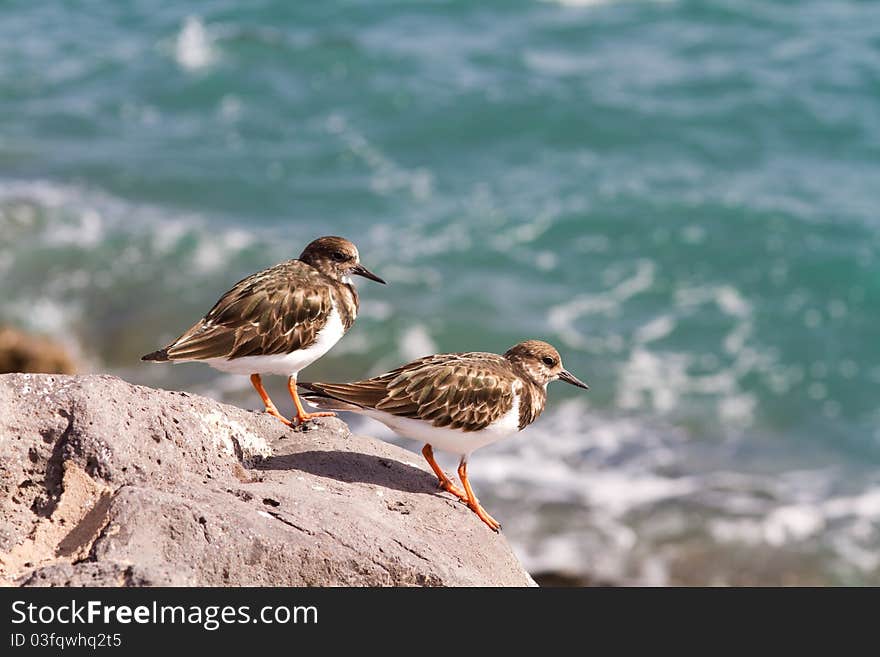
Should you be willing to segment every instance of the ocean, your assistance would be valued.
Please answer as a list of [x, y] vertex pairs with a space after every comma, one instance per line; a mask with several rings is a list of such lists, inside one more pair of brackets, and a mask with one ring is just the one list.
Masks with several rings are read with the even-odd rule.
[[[880, 3], [857, 0], [537, 0], [329, 1], [320, 3], [140, 0], [127, 2], [6, 0], [0, 7], [0, 321], [57, 336], [77, 351], [87, 371], [109, 372], [137, 383], [196, 392], [255, 409], [261, 408], [245, 377], [226, 376], [200, 365], [155, 366], [137, 360], [182, 332], [242, 276], [297, 254], [315, 236], [338, 233], [358, 243], [364, 263], [391, 284], [361, 283], [362, 315], [349, 335], [302, 378], [338, 380], [364, 377], [433, 351], [502, 351], [524, 338], [543, 338], [558, 346], [568, 369], [591, 385], [589, 393], [553, 383], [546, 415], [523, 433], [473, 455], [470, 469], [477, 492], [529, 569], [618, 584], [880, 584]], [[382, 425], [353, 421], [358, 431], [391, 440]]]

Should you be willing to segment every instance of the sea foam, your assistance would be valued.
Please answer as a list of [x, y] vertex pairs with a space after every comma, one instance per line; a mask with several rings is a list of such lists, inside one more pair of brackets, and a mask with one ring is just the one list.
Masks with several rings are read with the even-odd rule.
[[188, 16], [183, 23], [177, 37], [175, 47], [175, 59], [184, 70], [195, 71], [208, 67], [215, 61], [216, 55], [211, 41], [203, 23], [197, 16]]

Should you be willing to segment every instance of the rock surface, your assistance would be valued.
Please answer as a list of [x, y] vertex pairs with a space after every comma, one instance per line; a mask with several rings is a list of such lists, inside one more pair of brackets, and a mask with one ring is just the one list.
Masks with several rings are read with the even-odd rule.
[[437, 490], [435, 480], [416, 454], [380, 441], [351, 435], [343, 421], [325, 418], [300, 430], [290, 430], [265, 414], [242, 410], [189, 394], [138, 387], [109, 376], [0, 375], [0, 490], [0, 584], [48, 586], [338, 586], [434, 585], [443, 586], [534, 586], [506, 543], [452, 497]]
[[70, 374], [76, 373], [76, 366], [74, 360], [65, 347], [46, 337], [31, 335], [13, 328], [0, 326], [0, 374], [16, 372]]

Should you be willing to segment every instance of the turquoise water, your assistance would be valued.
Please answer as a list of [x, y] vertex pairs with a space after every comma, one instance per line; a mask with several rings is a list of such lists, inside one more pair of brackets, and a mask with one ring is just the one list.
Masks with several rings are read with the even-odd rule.
[[[257, 409], [244, 378], [226, 377], [201, 366], [145, 367], [136, 358], [180, 333], [241, 276], [297, 253], [318, 234], [345, 234], [360, 246], [364, 262], [392, 285], [362, 284], [363, 316], [337, 349], [305, 373], [311, 378], [357, 378], [434, 350], [503, 350], [526, 336], [548, 339], [560, 348], [568, 368], [593, 386], [587, 395], [556, 383], [547, 414], [524, 434], [474, 455], [471, 468], [478, 491], [530, 569], [564, 570], [622, 583], [880, 583], [880, 4], [865, 1], [635, 0], [368, 2], [203, 1], [54, 2], [6, 1], [0, 17], [0, 319], [67, 338], [90, 368], [151, 385], [192, 390]], [[359, 428], [388, 438], [381, 426]]]

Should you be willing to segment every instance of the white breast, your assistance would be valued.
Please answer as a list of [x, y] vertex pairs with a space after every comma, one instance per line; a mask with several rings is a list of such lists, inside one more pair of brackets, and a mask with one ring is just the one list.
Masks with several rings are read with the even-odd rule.
[[325, 325], [317, 335], [314, 343], [308, 347], [288, 354], [283, 354], [259, 356], [249, 356], [230, 360], [223, 358], [205, 359], [204, 362], [221, 371], [236, 374], [261, 374], [285, 376], [294, 376], [327, 353], [341, 338], [345, 333], [345, 329], [338, 311], [334, 306]]
[[457, 429], [439, 428], [426, 421], [400, 417], [385, 412], [372, 409], [364, 409], [359, 412], [384, 424], [400, 436], [420, 441], [440, 450], [466, 457], [476, 450], [519, 432], [519, 421], [520, 395], [516, 393], [511, 409], [499, 419], [484, 429], [473, 432], [465, 432]]

